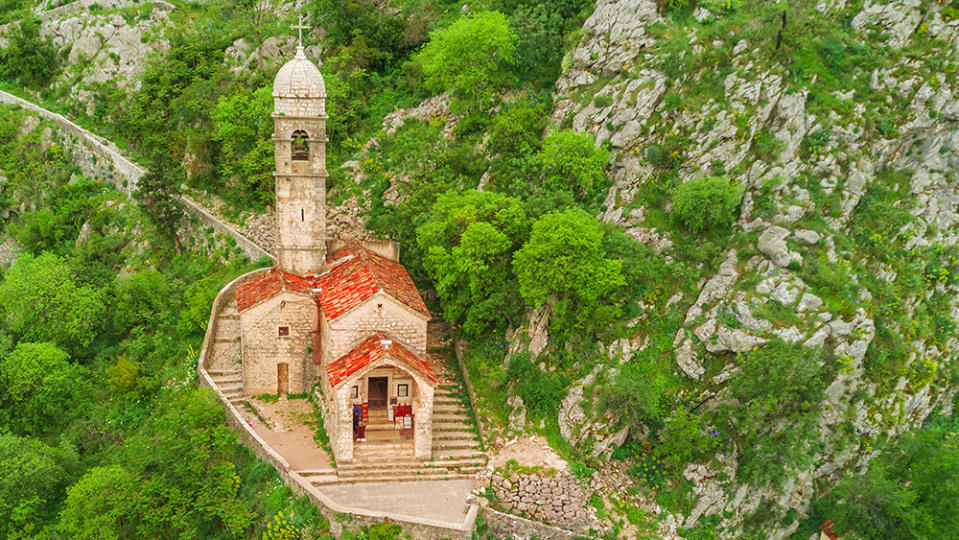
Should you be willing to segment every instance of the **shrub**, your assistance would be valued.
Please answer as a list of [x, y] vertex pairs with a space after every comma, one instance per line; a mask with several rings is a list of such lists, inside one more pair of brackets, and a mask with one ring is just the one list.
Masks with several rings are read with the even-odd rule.
[[58, 72], [60, 56], [51, 39], [42, 39], [39, 32], [39, 22], [31, 15], [21, 20], [19, 24], [14, 26], [10, 32], [8, 47], [0, 52], [0, 77], [15, 80], [24, 85], [33, 88], [41, 88], [47, 86]]
[[674, 215], [690, 232], [697, 233], [705, 230], [726, 229], [736, 220], [736, 212], [742, 200], [744, 189], [742, 185], [734, 183], [723, 177], [704, 177], [680, 184], [673, 192]]
[[584, 134], [578, 134], [570, 130], [564, 130], [549, 135], [545, 138], [539, 160], [545, 172], [544, 186], [553, 191], [571, 191], [581, 200], [591, 198], [604, 190], [608, 183], [604, 173], [604, 168], [611, 155], [604, 147], [596, 147], [591, 136]]

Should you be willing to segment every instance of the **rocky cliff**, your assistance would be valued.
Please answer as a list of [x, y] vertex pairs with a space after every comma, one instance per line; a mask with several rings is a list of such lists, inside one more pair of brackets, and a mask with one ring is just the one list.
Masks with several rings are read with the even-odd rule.
[[[871, 440], [919, 425], [938, 405], [951, 410], [959, 345], [954, 322], [959, 314], [957, 279], [959, 124], [955, 55], [959, 24], [943, 3], [913, 0], [888, 2], [793, 2], [781, 19], [763, 20], [763, 11], [748, 2], [702, 3], [690, 17], [665, 17], [653, 0], [599, 0], [577, 47], [567, 55], [555, 95], [553, 123], [591, 134], [616, 151], [610, 171], [615, 181], [606, 198], [603, 220], [623, 226], [632, 236], [670, 258], [684, 239], [658, 219], [669, 208], [649, 194], [656, 184], [719, 175], [747, 187], [735, 237], [727, 246], [717, 269], [698, 283], [698, 297], [684, 300], [683, 326], [673, 339], [675, 363], [693, 387], [716, 396], [708, 406], [735, 401], [724, 388], [746, 354], [773, 339], [802, 344], [841, 360], [839, 369], [822, 396], [817, 424], [820, 447], [811, 466], [798, 466], [780, 488], [738, 482], [735, 459], [688, 465], [684, 476], [693, 482], [695, 502], [684, 518], [688, 528], [704, 516], [721, 516], [732, 538], [745, 518], [763, 510], [782, 516], [787, 509], [805, 510], [819, 487], [839, 470], [865, 466], [872, 454]], [[560, 414], [560, 426], [576, 440], [611, 437], [618, 429], [615, 422], [593, 421], [576, 402], [591, 398], [592, 376], [569, 395]], [[639, 334], [616, 351], [629, 357], [649, 345]], [[770, 525], [770, 537], [780, 538], [796, 530], [792, 525]]]

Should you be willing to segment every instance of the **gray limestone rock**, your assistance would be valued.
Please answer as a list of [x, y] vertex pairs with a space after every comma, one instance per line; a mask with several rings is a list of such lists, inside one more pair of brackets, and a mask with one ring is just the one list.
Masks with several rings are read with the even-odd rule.
[[790, 234], [790, 230], [777, 226], [770, 226], [761, 234], [758, 243], [758, 249], [774, 263], [781, 267], [788, 267], [792, 262], [802, 263], [802, 258], [800, 254], [789, 250], [785, 240]]

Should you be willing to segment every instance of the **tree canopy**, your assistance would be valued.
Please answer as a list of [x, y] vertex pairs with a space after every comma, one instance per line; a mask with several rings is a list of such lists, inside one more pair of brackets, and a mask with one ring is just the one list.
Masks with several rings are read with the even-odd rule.
[[0, 301], [11, 329], [28, 341], [51, 341], [69, 350], [88, 345], [102, 326], [106, 305], [104, 292], [92, 286], [81, 284], [75, 281], [70, 267], [66, 260], [50, 253], [44, 253], [37, 257], [27, 254], [20, 255], [0, 285]]
[[539, 307], [554, 297], [558, 300], [557, 311], [562, 317], [572, 302], [577, 305], [582, 315], [593, 312], [608, 294], [616, 288], [626, 284], [622, 274], [622, 260], [608, 259], [603, 248], [604, 229], [596, 218], [580, 208], [572, 208], [559, 212], [553, 212], [540, 217], [533, 225], [529, 240], [514, 256], [513, 266], [517, 274], [522, 297], [531, 305]]
[[447, 91], [451, 93], [459, 109], [472, 110], [488, 102], [494, 90], [503, 87], [509, 82], [517, 37], [510, 27], [506, 16], [497, 11], [484, 11], [460, 18], [446, 28], [430, 33], [430, 42], [416, 55], [422, 65], [427, 87], [434, 91]]

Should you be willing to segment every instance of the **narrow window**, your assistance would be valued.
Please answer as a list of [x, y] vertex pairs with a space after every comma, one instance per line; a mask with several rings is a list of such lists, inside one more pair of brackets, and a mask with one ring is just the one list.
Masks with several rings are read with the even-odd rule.
[[280, 326], [282, 327], [278, 327], [278, 336], [288, 336], [289, 334], [289, 327], [287, 326]]
[[292, 155], [291, 157], [293, 161], [309, 161], [309, 155], [308, 136], [306, 132], [301, 130], [296, 130], [292, 136]]
[[301, 222], [304, 221], [305, 221], [305, 216], [304, 209], [301, 209]]

